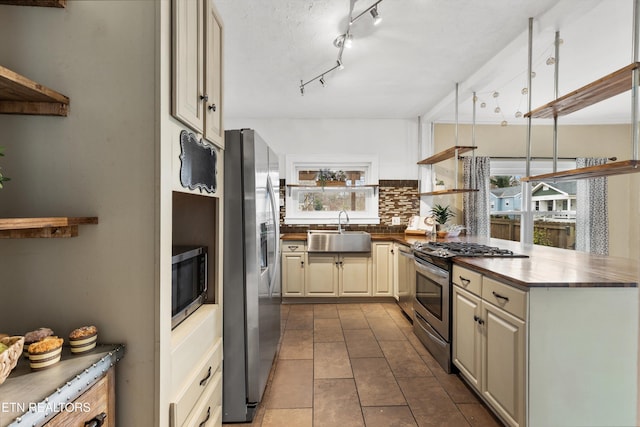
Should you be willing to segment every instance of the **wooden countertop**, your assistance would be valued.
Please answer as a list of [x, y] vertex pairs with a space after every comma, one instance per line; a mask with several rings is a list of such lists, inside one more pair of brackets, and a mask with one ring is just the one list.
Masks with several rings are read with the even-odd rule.
[[[438, 239], [438, 241], [467, 241], [495, 246], [528, 256], [528, 258], [496, 258], [474, 257], [455, 257], [454, 263], [524, 289], [535, 287], [638, 287], [640, 270], [637, 261], [629, 259], [597, 255], [577, 251], [534, 245], [527, 245], [512, 241], [497, 239], [480, 238], [473, 236], [463, 236], [458, 238]], [[392, 241], [406, 245], [428, 241], [426, 236], [381, 233], [372, 235], [372, 241]], [[291, 233], [281, 235], [281, 240], [306, 240], [306, 233]]]

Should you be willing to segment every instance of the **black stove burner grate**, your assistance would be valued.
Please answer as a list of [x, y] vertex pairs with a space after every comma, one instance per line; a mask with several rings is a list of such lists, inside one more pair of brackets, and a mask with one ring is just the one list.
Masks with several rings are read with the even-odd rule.
[[470, 257], [528, 257], [525, 255], [516, 254], [510, 250], [476, 243], [464, 242], [425, 242], [427, 243], [418, 244], [413, 248], [417, 251], [435, 256], [446, 257], [461, 256]]

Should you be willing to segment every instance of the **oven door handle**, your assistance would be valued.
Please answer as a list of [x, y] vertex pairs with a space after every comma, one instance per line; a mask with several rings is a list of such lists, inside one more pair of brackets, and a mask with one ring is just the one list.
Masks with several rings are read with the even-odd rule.
[[414, 311], [415, 315], [422, 321], [420, 322], [416, 322], [425, 333], [429, 335], [431, 339], [435, 341], [443, 347], [447, 345], [447, 342], [438, 336], [435, 335], [423, 326], [422, 322], [423, 322], [428, 325], [428, 321], [421, 315], [416, 311]]
[[414, 257], [414, 261], [417, 269], [424, 272], [430, 273], [444, 279], [449, 280], [449, 273], [445, 270], [433, 265], [422, 262], [416, 257]]
[[406, 252], [402, 250], [399, 251], [399, 252], [401, 256], [408, 257], [406, 258], [414, 259], [414, 257], [412, 253], [410, 252]]

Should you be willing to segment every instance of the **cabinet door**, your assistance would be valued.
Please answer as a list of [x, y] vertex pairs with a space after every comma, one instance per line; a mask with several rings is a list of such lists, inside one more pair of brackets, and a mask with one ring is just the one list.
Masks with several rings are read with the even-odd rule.
[[457, 286], [453, 286], [453, 339], [452, 358], [454, 363], [460, 370], [460, 371], [475, 388], [480, 390], [481, 348], [481, 325], [477, 322], [481, 315], [481, 302], [480, 298], [470, 293], [465, 291]]
[[206, 63], [205, 72], [205, 87], [207, 98], [205, 105], [205, 138], [224, 149], [224, 135], [222, 123], [222, 62], [223, 58], [222, 51], [222, 31], [221, 22], [217, 16], [211, 1], [205, 1], [205, 12], [207, 19], [205, 31], [205, 58]]
[[305, 253], [302, 252], [298, 253], [293, 252], [289, 253], [282, 253], [282, 280], [283, 296], [304, 296], [305, 274]]
[[350, 296], [348, 295], [371, 296], [371, 258], [367, 256], [347, 255], [339, 257], [339, 271], [340, 295]]
[[373, 296], [393, 296], [394, 270], [394, 245], [390, 242], [381, 242], [372, 244], [373, 260]]
[[173, 1], [173, 45], [173, 68], [172, 107], [174, 116], [198, 132], [203, 133], [204, 117], [204, 78], [203, 74], [204, 68], [204, 28], [203, 1]]
[[338, 270], [337, 266], [338, 260], [337, 256], [321, 254], [308, 254], [307, 259], [307, 264], [305, 280], [306, 290], [306, 296], [338, 296], [337, 290], [338, 276]]
[[525, 370], [525, 323], [521, 320], [498, 308], [488, 303], [483, 301], [482, 308], [482, 317], [484, 321], [483, 360], [483, 371], [481, 385], [481, 390], [483, 395], [494, 409], [512, 426], [524, 426], [524, 414], [525, 392], [524, 388]]

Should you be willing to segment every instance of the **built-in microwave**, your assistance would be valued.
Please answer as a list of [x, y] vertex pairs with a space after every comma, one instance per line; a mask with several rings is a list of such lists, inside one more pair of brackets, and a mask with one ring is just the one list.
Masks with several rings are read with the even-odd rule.
[[207, 296], [208, 282], [207, 248], [200, 246], [174, 246], [172, 252], [172, 330], [205, 302]]

